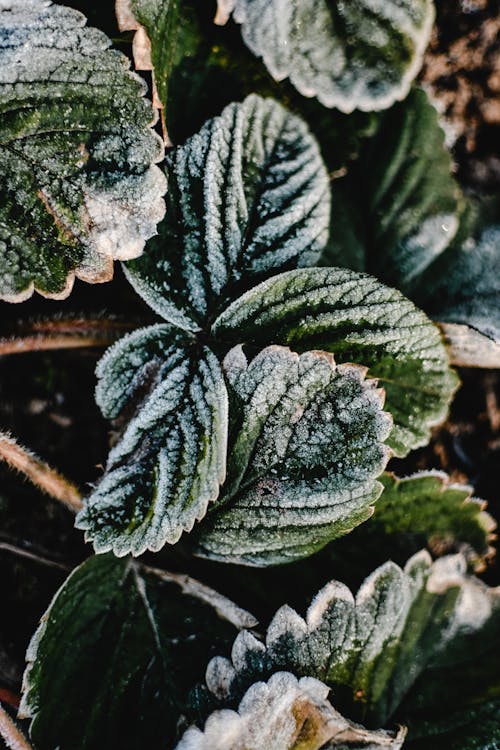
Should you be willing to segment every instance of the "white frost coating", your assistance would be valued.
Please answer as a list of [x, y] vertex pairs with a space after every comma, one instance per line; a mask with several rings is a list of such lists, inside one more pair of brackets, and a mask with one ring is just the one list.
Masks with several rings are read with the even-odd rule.
[[348, 114], [357, 108], [365, 111], [380, 110], [405, 97], [422, 64], [423, 56], [430, 37], [434, 16], [433, 0], [361, 0], [355, 3], [336, 0], [234, 0], [230, 2], [220, 0], [216, 22], [224, 23], [232, 10], [235, 22], [242, 24], [242, 38], [253, 53], [262, 58], [271, 75], [278, 81], [288, 78], [301, 94], [309, 97], [316, 96], [326, 107], [335, 107]]
[[137, 257], [164, 214], [165, 176], [154, 163], [163, 159], [163, 143], [152, 129], [156, 115], [144, 97], [146, 84], [130, 70], [125, 56], [109, 48], [110, 42], [102, 32], [85, 26], [85, 17], [77, 11], [42, 0], [10, 0], [0, 4], [0, 100], [4, 114], [0, 130], [0, 154], [4, 200], [0, 206], [0, 298], [13, 302], [23, 301], [36, 290], [48, 298], [61, 299], [70, 294], [75, 277], [94, 283], [111, 279], [114, 259]]
[[386, 391], [386, 410], [396, 415], [394, 427], [388, 443], [397, 456], [404, 456], [412, 449], [428, 443], [431, 428], [445, 419], [458, 379], [449, 366], [447, 354], [436, 326], [409, 300], [396, 290], [382, 284], [373, 277], [342, 268], [307, 268], [281, 273], [256, 286], [226, 308], [212, 325], [214, 334], [226, 341], [260, 343], [273, 343], [279, 334], [279, 341], [302, 351], [317, 346], [335, 353], [338, 360], [347, 348], [351, 359], [369, 367], [369, 375], [377, 378]]
[[289, 112], [275, 101], [251, 95], [241, 103], [231, 104], [167, 158], [169, 185], [167, 217], [161, 228], [161, 237], [148, 248], [148, 254], [128, 267], [128, 277], [137, 291], [155, 311], [171, 323], [193, 330], [204, 326], [213, 313], [223, 305], [236, 282], [250, 286], [256, 279], [287, 268], [311, 265], [316, 262], [328, 238], [330, 214], [330, 192], [328, 175], [315, 140], [304, 121]]
[[[169, 326], [157, 326], [133, 334], [114, 348], [101, 367], [102, 387], [98, 395], [108, 413], [113, 414], [120, 410], [145, 376], [151, 390], [128, 425], [122, 437], [109, 454], [105, 475], [77, 517], [76, 526], [86, 532], [86, 539], [91, 540], [97, 552], [113, 551], [118, 556], [142, 554], [145, 550], [158, 551], [167, 543], [175, 544], [184, 531], [190, 531], [195, 523], [205, 515], [208, 505], [216, 499], [225, 476], [228, 420], [228, 396], [220, 366], [215, 356], [206, 348], [194, 358], [189, 350], [171, 339]], [[152, 358], [159, 357], [159, 368], [151, 386], [147, 377], [147, 352]], [[114, 372], [118, 374], [118, 386], [126, 390], [117, 394], [109, 386]], [[134, 353], [138, 355], [137, 363], [133, 363]], [[127, 369], [132, 377], [127, 381]]]
[[346, 747], [346, 743], [359, 743], [368, 750], [379, 748], [400, 750], [407, 732], [403, 729], [396, 733], [382, 731], [369, 731], [345, 718], [334, 709], [327, 699], [329, 688], [316, 679], [304, 677], [299, 680], [292, 674], [285, 672], [278, 672], [271, 677], [267, 683], [258, 682], [251, 686], [242, 699], [237, 712], [226, 709], [214, 712], [208, 719], [203, 731], [193, 727], [188, 729], [175, 750], [272, 750], [292, 750], [307, 742], [307, 749], [318, 750], [323, 747]]
[[224, 362], [225, 373], [236, 398], [241, 418], [228, 461], [229, 470], [223, 496], [224, 505], [199, 530], [198, 555], [251, 565], [268, 565], [306, 556], [319, 549], [332, 539], [347, 532], [370, 516], [372, 504], [381, 492], [377, 479], [389, 459], [390, 451], [384, 444], [392, 428], [392, 419], [383, 410], [383, 393], [377, 389], [374, 381], [365, 380], [366, 369], [351, 365], [336, 366], [332, 354], [314, 350], [299, 355], [284, 347], [272, 346], [266, 348], [248, 363], [240, 346], [230, 351]]
[[[355, 599], [345, 586], [334, 580], [322, 589], [313, 600], [305, 620], [287, 605], [278, 609], [268, 628], [264, 644], [240, 632], [235, 642], [237, 659], [209, 665], [207, 687], [216, 694], [224, 694], [224, 700], [241, 696], [242, 687], [282, 669], [319, 679], [331, 685], [345, 685], [355, 693], [361, 690], [369, 715], [381, 725], [385, 724], [419, 675], [463, 636], [480, 635], [483, 627], [500, 620], [500, 588], [489, 588], [479, 580], [467, 574], [465, 557], [461, 555], [444, 557], [433, 563], [428, 552], [424, 549], [410, 559], [403, 570], [393, 563], [386, 563], [371, 574], [361, 587]], [[225, 684], [219, 688], [218, 678]]]

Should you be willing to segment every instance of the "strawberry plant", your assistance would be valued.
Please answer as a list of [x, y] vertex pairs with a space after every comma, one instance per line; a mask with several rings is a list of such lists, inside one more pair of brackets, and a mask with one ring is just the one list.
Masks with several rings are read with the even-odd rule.
[[[500, 591], [495, 565], [495, 496], [477, 499], [475, 473], [454, 468], [443, 441], [458, 439], [449, 416], [460, 400], [460, 378], [490, 378], [485, 404], [492, 431], [500, 428], [492, 378], [500, 363], [500, 228], [497, 195], [473, 193], [457, 179], [439, 113], [417, 78], [436, 25], [433, 1], [283, 0], [121, 0], [103, 9], [75, 0], [72, 7], [46, 0], [3, 0], [0, 4], [0, 174], [0, 302], [2, 313], [0, 376], [13, 393], [0, 434], [2, 551], [5, 562], [8, 609], [0, 637], [0, 736], [6, 747], [28, 750], [161, 750], [423, 749], [492, 750], [500, 744]], [[52, 467], [52, 462], [73, 467], [75, 481]], [[26, 650], [21, 685], [17, 646]], [[20, 406], [26, 383], [36, 395]], [[24, 516], [13, 504], [29, 498]], [[72, 415], [60, 411], [72, 399]]]

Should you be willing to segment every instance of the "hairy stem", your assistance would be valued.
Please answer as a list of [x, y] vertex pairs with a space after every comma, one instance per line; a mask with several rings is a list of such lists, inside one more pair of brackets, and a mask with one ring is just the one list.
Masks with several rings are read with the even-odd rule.
[[33, 750], [32, 746], [27, 740], [1, 705], [0, 706], [0, 734], [6, 745], [11, 750]]
[[10, 336], [0, 337], [0, 355], [14, 354], [39, 351], [95, 347], [106, 347], [126, 333], [135, 328], [140, 324], [96, 317], [88, 319], [81, 317], [57, 318], [30, 322], [18, 327], [16, 333]]
[[82, 508], [81, 494], [76, 486], [32, 453], [18, 444], [10, 435], [0, 432], [0, 459], [7, 463], [10, 467], [18, 471], [30, 480], [34, 485], [47, 494], [63, 503], [75, 513]]

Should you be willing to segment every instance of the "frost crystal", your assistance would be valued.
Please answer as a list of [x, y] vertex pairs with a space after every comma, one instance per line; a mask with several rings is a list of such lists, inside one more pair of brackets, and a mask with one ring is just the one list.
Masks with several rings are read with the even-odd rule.
[[448, 356], [437, 329], [426, 316], [399, 292], [382, 284], [371, 276], [340, 268], [312, 268], [292, 271], [278, 275], [254, 288], [228, 307], [215, 322], [213, 328], [215, 335], [227, 341], [286, 344], [299, 351], [318, 349], [333, 352], [337, 362], [357, 362], [368, 367], [370, 375], [377, 378], [386, 391], [386, 408], [394, 416], [394, 428], [388, 443], [397, 455], [406, 455], [409, 450], [427, 444], [431, 427], [444, 419], [458, 380], [448, 364]]
[[357, 108], [365, 111], [385, 109], [395, 101], [405, 97], [421, 65], [424, 52], [430, 37], [434, 16], [433, 0], [353, 0], [346, 2], [338, 0], [220, 0], [217, 22], [224, 23], [232, 10], [234, 20], [242, 25], [242, 38], [253, 53], [262, 58], [271, 75], [278, 81], [288, 78], [301, 94], [308, 97], [315, 96], [327, 107], [335, 107], [347, 113]]
[[16, 302], [29, 298], [35, 289], [47, 297], [64, 298], [70, 293], [75, 276], [91, 283], [111, 279], [114, 259], [126, 259], [140, 256], [146, 240], [153, 235], [164, 213], [165, 177], [155, 163], [163, 158], [162, 144], [153, 131], [154, 111], [144, 98], [145, 84], [129, 70], [125, 56], [109, 49], [110, 41], [98, 30], [85, 27], [85, 16], [74, 10], [43, 0], [5, 0], [0, 5], [0, 97], [3, 111], [0, 140], [0, 169], [4, 186], [0, 208], [0, 298]]
[[305, 748], [316, 750], [323, 748], [344, 750], [348, 747], [369, 750], [384, 748], [388, 750], [401, 750], [407, 730], [401, 728], [398, 732], [370, 731], [359, 725], [349, 721], [336, 711], [327, 699], [330, 688], [314, 678], [304, 677], [298, 680], [291, 673], [279, 672], [271, 677], [267, 683], [259, 682], [251, 686], [242, 699], [237, 712], [225, 709], [214, 712], [207, 721], [203, 731], [193, 727], [188, 729], [175, 750], [288, 750]]
[[225, 372], [231, 386], [235, 413], [241, 415], [228, 460], [228, 476], [221, 498], [223, 505], [200, 527], [198, 553], [221, 560], [256, 565], [266, 565], [285, 562], [308, 555], [367, 519], [372, 513], [372, 504], [380, 494], [381, 486], [375, 479], [382, 471], [389, 457], [389, 450], [384, 444], [392, 425], [391, 417], [383, 411], [383, 394], [376, 389], [374, 381], [365, 381], [363, 368], [350, 365], [336, 367], [333, 357], [325, 352], [306, 352], [300, 356], [283, 347], [274, 346], [264, 350], [248, 364], [240, 346], [231, 351], [224, 362]]
[[410, 559], [403, 570], [391, 562], [385, 563], [366, 579], [355, 598], [343, 584], [333, 581], [325, 586], [314, 598], [304, 619], [287, 605], [278, 610], [268, 628], [264, 644], [244, 630], [234, 641], [231, 661], [218, 656], [208, 664], [206, 679], [208, 688], [221, 701], [232, 701], [239, 698], [250, 684], [285, 668], [296, 675], [318, 678], [333, 688], [348, 687], [354, 701], [361, 700], [368, 719], [380, 726], [386, 723], [420, 674], [447, 657], [448, 651], [460, 653], [467, 638], [488, 632], [496, 639], [500, 620], [500, 588], [491, 589], [466, 572], [467, 563], [462, 555], [444, 557], [433, 563], [427, 552], [422, 551]]
[[245, 289], [272, 272], [314, 264], [327, 240], [330, 214], [330, 196], [328, 176], [316, 142], [301, 119], [291, 114], [275, 101], [251, 95], [242, 104], [231, 104], [217, 117], [207, 122], [202, 129], [167, 159], [169, 190], [167, 198], [167, 216], [160, 229], [160, 237], [148, 245], [148, 252], [139, 260], [127, 265], [126, 273], [135, 289], [157, 313], [170, 322], [189, 330], [201, 328], [234, 294], [234, 285]]
[[162, 325], [137, 331], [117, 343], [107, 353], [98, 367], [99, 382], [97, 398], [106, 416], [117, 416], [141, 389], [146, 394], [119, 441], [110, 452], [105, 475], [77, 518], [77, 527], [86, 531], [86, 538], [93, 541], [97, 552], [111, 551], [120, 556], [130, 553], [140, 556], [146, 549], [157, 551], [167, 543], [176, 543], [184, 531], [189, 531], [197, 520], [205, 515], [208, 504], [216, 499], [225, 476], [227, 436], [227, 393], [219, 362], [207, 347], [197, 353], [190, 350], [191, 342], [175, 335], [169, 326]]

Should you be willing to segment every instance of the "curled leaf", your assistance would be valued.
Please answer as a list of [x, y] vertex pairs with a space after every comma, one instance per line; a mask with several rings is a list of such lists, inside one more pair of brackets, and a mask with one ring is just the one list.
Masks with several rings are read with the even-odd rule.
[[397, 100], [403, 99], [421, 66], [425, 49], [429, 41], [434, 17], [433, 0], [387, 0], [380, 2], [357, 0], [346, 3], [336, 0], [219, 0], [216, 23], [225, 23], [232, 11], [234, 20], [241, 25], [243, 39], [251, 51], [260, 58], [276, 81], [288, 78], [298, 91], [305, 96], [318, 98], [322, 104], [349, 113], [356, 109], [368, 111], [385, 109]]
[[126, 274], [135, 289], [157, 313], [170, 322], [187, 330], [195, 331], [205, 327], [225, 304], [257, 281], [274, 272], [315, 263], [327, 239], [330, 207], [328, 176], [316, 143], [304, 122], [274, 101], [251, 95], [241, 103], [228, 105], [220, 116], [208, 121], [201, 130], [182, 146], [175, 149], [166, 161], [170, 187], [167, 197], [167, 214], [160, 228], [160, 236], [150, 243], [144, 257], [126, 265]]
[[312, 554], [332, 539], [347, 532], [370, 516], [381, 488], [376, 479], [389, 459], [389, 449], [383, 444], [393, 425], [389, 415], [383, 412], [383, 393], [377, 390], [373, 381], [365, 381], [363, 368], [350, 365], [336, 366], [332, 356], [324, 352], [306, 352], [300, 356], [283, 347], [274, 346], [264, 350], [249, 363], [239, 346], [226, 356], [224, 368], [231, 389], [233, 412], [233, 437], [228, 460], [228, 476], [218, 505], [198, 529], [197, 552], [212, 558], [254, 565], [266, 565], [287, 562]]
[[292, 271], [278, 275], [262, 283], [243, 295], [223, 312], [213, 325], [214, 334], [222, 340], [231, 342], [242, 341], [253, 344], [276, 343], [287, 345], [299, 351], [318, 349], [333, 352], [337, 362], [356, 362], [369, 368], [369, 375], [377, 378], [386, 391], [386, 407], [394, 419], [394, 428], [388, 443], [398, 457], [405, 455], [411, 450], [428, 442], [431, 427], [444, 420], [458, 380], [448, 364], [448, 358], [438, 330], [427, 317], [399, 292], [385, 286], [370, 276], [339, 268], [312, 268]]
[[27, 299], [35, 289], [45, 296], [60, 299], [69, 295], [75, 277], [94, 283], [111, 279], [114, 259], [128, 260], [141, 254], [146, 240], [154, 234], [165, 208], [162, 196], [166, 188], [164, 175], [154, 163], [163, 159], [162, 143], [151, 128], [155, 118], [151, 104], [144, 99], [145, 84], [129, 70], [125, 56], [109, 49], [110, 41], [98, 30], [85, 27], [85, 18], [78, 11], [41, 0], [8, 0], [0, 6], [0, 106], [2, 113], [0, 133], [0, 158], [3, 186], [0, 210], [0, 298], [15, 302]]

